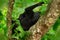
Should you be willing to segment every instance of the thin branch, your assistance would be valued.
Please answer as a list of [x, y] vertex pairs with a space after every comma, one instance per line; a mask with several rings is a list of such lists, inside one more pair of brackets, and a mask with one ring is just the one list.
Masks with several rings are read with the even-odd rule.
[[12, 32], [11, 27], [11, 19], [12, 21], [11, 17], [12, 18], [11, 16], [13, 8], [14, 2], [16, 0], [9, 0], [8, 8], [7, 15], [7, 20], [8, 32], [8, 39], [11, 40], [12, 40], [11, 36]]

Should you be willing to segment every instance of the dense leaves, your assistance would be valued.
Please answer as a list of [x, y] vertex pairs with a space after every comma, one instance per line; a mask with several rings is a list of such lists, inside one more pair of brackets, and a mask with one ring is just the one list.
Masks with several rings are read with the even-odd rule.
[[[33, 5], [39, 2], [43, 1], [45, 4], [41, 5], [43, 6], [38, 7], [33, 10], [34, 12], [38, 11], [42, 12], [39, 14], [44, 15], [47, 9], [47, 6], [49, 2], [50, 4], [51, 0], [15, 0], [14, 7], [12, 14], [12, 19], [17, 21], [17, 19], [21, 13], [22, 14], [25, 10], [24, 9], [29, 6]], [[7, 9], [8, 4], [8, 0], [0, 0], [0, 37], [1, 35], [0, 40], [7, 40], [7, 28], [6, 23], [7, 23], [6, 19]], [[60, 31], [59, 33], [60, 29], [60, 17], [59, 17], [56, 22], [53, 26], [42, 38], [42, 40], [60, 40]], [[14, 31], [17, 33], [11, 36], [18, 39], [24, 40], [25, 37], [29, 35], [26, 35], [30, 33], [28, 32], [24, 32], [22, 29], [20, 24], [18, 23], [20, 22], [17, 22], [19, 25], [17, 29]], [[18, 29], [21, 33], [18, 34], [17, 31]], [[24, 34], [25, 34], [25, 35], [24, 36]], [[16, 35], [16, 36], [15, 37], [15, 35]]]

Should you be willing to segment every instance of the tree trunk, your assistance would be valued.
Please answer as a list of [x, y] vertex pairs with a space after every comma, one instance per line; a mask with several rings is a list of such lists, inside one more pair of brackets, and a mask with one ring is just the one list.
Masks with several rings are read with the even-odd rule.
[[48, 6], [49, 8], [46, 12], [46, 14], [40, 17], [40, 18], [36, 24], [29, 29], [31, 30], [28, 30], [32, 33], [28, 38], [27, 36], [26, 40], [41, 40], [41, 37], [49, 30], [52, 25], [53, 27], [53, 25], [56, 21], [57, 19], [60, 15], [60, 0], [52, 0], [52, 3]]

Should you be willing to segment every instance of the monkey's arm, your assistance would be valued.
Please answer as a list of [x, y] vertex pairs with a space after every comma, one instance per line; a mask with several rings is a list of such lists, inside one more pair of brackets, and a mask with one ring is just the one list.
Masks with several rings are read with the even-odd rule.
[[40, 2], [32, 6], [26, 8], [25, 11], [30, 10], [28, 11], [32, 11], [35, 7], [40, 6], [43, 4], [44, 4], [44, 2]]

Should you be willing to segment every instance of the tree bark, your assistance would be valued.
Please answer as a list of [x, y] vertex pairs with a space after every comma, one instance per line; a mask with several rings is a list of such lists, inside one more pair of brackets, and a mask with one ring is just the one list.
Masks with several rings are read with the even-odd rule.
[[11, 24], [12, 18], [11, 20], [12, 16], [11, 17], [12, 12], [14, 3], [14, 0], [9, 0], [8, 6], [7, 17], [7, 21], [8, 33], [8, 40], [12, 40], [11, 36], [12, 32], [11, 28]]
[[26, 40], [41, 40], [41, 37], [49, 30], [52, 25], [53, 27], [53, 25], [56, 21], [57, 19], [60, 15], [60, 0], [52, 0], [52, 2], [49, 7], [49, 8], [46, 12], [46, 14], [40, 17], [38, 21], [35, 25], [31, 27], [29, 31], [32, 33], [29, 37], [26, 38]]

